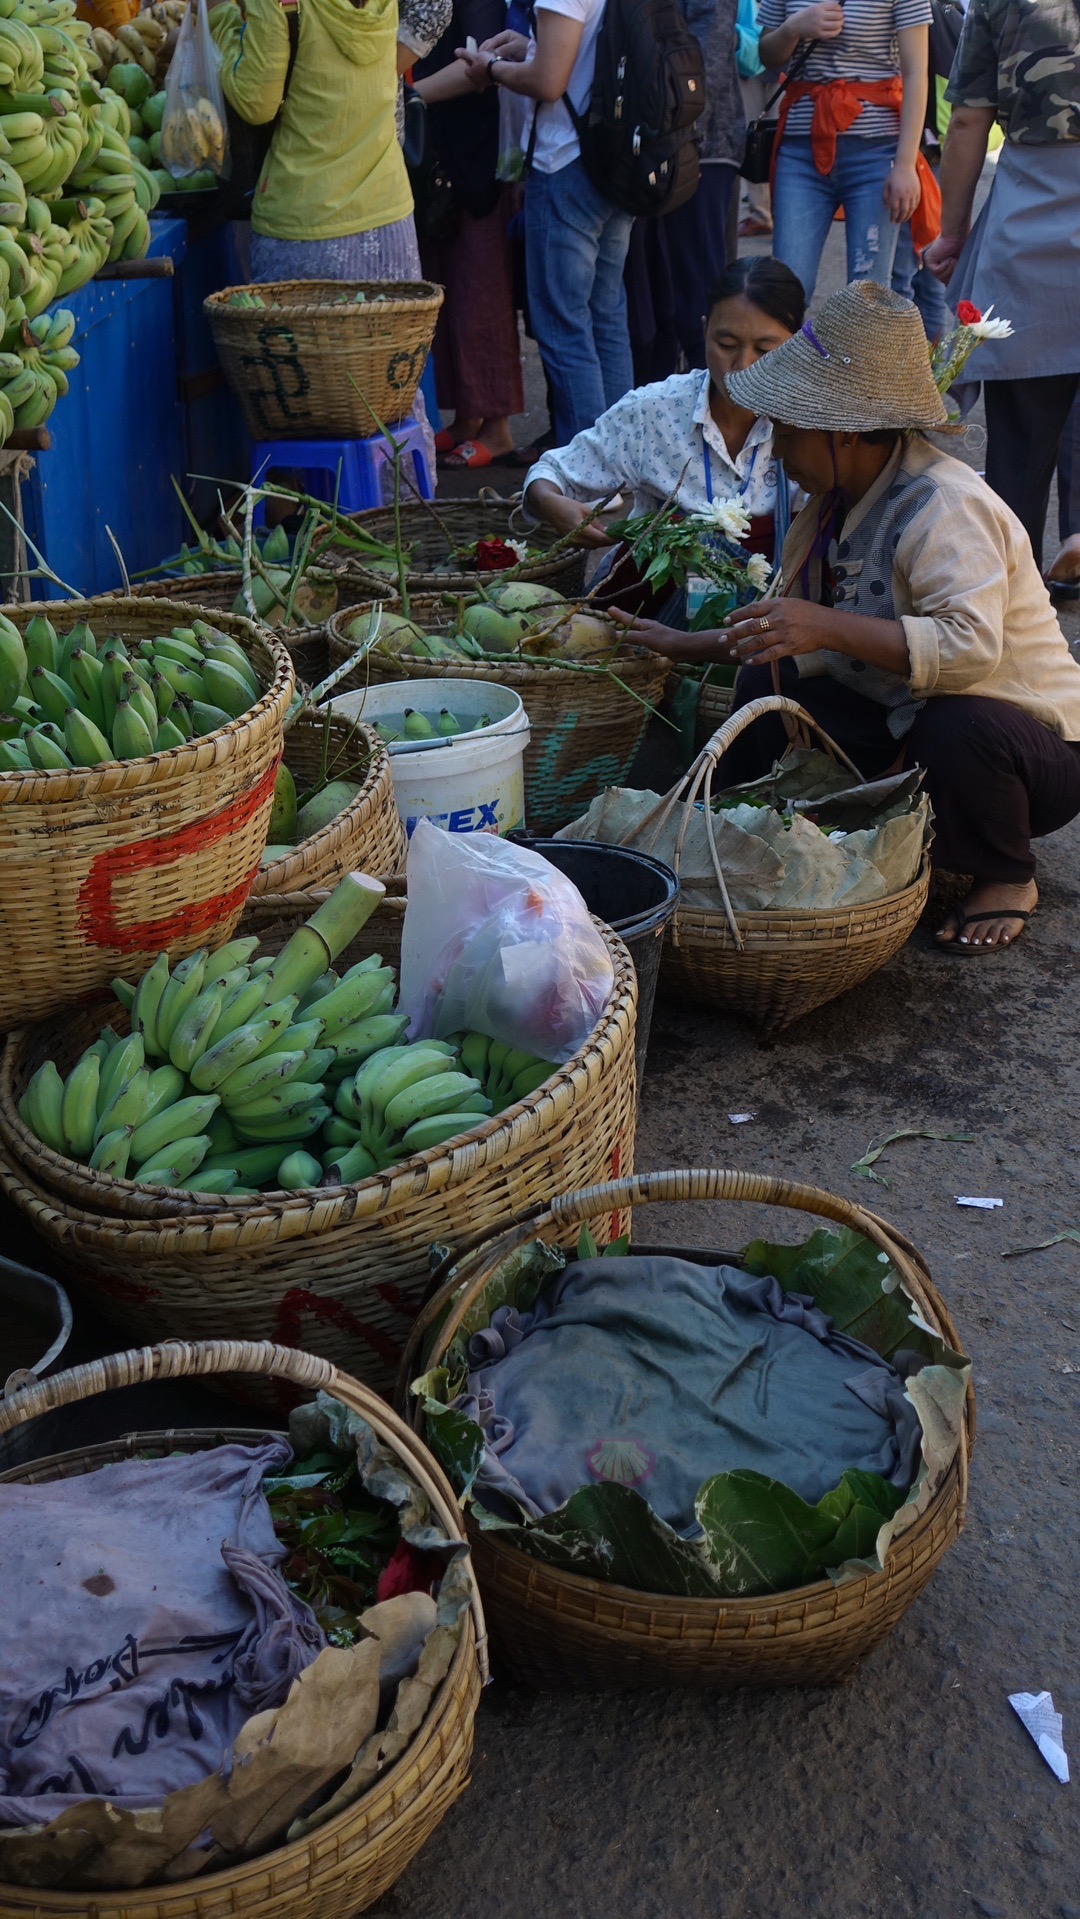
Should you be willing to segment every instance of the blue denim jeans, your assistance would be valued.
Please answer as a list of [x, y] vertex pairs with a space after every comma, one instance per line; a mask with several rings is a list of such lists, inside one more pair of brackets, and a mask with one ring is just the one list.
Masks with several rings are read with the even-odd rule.
[[893, 138], [875, 139], [851, 133], [838, 135], [835, 166], [827, 176], [817, 173], [810, 138], [784, 136], [778, 156], [774, 190], [774, 255], [799, 276], [809, 299], [813, 291], [825, 243], [836, 211], [841, 205], [845, 212], [848, 281], [863, 278], [889, 287], [899, 231], [883, 201], [883, 186], [895, 158], [896, 144]]
[[556, 443], [563, 446], [632, 388], [633, 371], [623, 273], [633, 219], [613, 206], [593, 186], [579, 157], [556, 173], [530, 173], [525, 190], [526, 267], [531, 325], [542, 356], [552, 398]]
[[919, 311], [928, 340], [934, 341], [950, 321], [944, 285], [925, 267], [919, 263], [912, 238], [910, 222], [900, 227], [891, 281], [892, 290], [913, 301]]

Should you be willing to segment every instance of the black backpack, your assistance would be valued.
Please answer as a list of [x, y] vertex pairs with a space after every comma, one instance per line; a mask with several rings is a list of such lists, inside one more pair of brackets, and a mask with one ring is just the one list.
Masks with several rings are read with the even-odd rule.
[[584, 166], [595, 187], [618, 208], [636, 216], [654, 216], [672, 211], [690, 199], [700, 178], [700, 161], [691, 130], [706, 105], [705, 67], [700, 45], [687, 26], [677, 0], [607, 0], [596, 44], [596, 65], [590, 101], [584, 114], [578, 114], [567, 95], [562, 96], [579, 138]]

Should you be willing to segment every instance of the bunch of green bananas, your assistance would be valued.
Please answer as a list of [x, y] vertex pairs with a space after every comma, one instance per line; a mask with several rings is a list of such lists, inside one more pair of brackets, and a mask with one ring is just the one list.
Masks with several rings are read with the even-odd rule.
[[[234, 640], [202, 621], [160, 637], [128, 644], [117, 635], [98, 641], [85, 621], [79, 621], [61, 638], [45, 615], [32, 617], [23, 635], [0, 615], [0, 773], [92, 766], [174, 749], [230, 723], [261, 698], [261, 689], [247, 656]], [[0, 353], [0, 383], [4, 377], [5, 356]]]
[[101, 92], [102, 142], [94, 161], [82, 160], [67, 177], [70, 188], [81, 197], [89, 195], [101, 201], [105, 217], [112, 222], [113, 232], [108, 258], [111, 262], [144, 257], [150, 242], [148, 215], [158, 203], [159, 189], [149, 170], [136, 159], [128, 146], [130, 118], [125, 102], [105, 88]]
[[264, 309], [269, 303], [259, 294], [247, 289], [239, 289], [232, 292], [228, 303], [230, 307], [247, 310]]
[[39, 425], [49, 418], [60, 396], [68, 391], [68, 372], [79, 364], [80, 355], [70, 344], [75, 325], [74, 317], [68, 310], [45, 313], [32, 321], [22, 320], [20, 342], [14, 350], [0, 350], [0, 423], [6, 419], [5, 409], [10, 409], [13, 426], [21, 428]]
[[509, 1104], [542, 1083], [556, 1068], [473, 1033], [455, 1040], [404, 1042], [407, 1018], [394, 1011], [394, 974], [375, 954], [339, 975], [330, 964], [358, 929], [350, 878], [341, 885], [275, 959], [255, 957], [256, 939], [236, 939], [212, 955], [204, 949], [172, 966], [162, 953], [136, 984], [117, 979], [113, 989], [130, 1014], [131, 1035], [122, 1041], [107, 1027], [64, 1080], [51, 1060], [35, 1073], [19, 1106], [24, 1121], [45, 1145], [113, 1176], [193, 1191], [234, 1194], [352, 1183], [475, 1127], [497, 1104], [470, 1060]]
[[0, 129], [9, 145], [11, 163], [31, 193], [50, 194], [59, 190], [83, 155], [88, 139], [86, 128], [71, 95], [58, 91], [47, 94], [22, 93], [0, 88]]
[[67, 198], [52, 202], [50, 210], [53, 221], [67, 232], [69, 246], [65, 254], [65, 262], [54, 297], [65, 298], [85, 285], [107, 261], [113, 238], [113, 229], [102, 201], [92, 198], [86, 200]]
[[0, 87], [16, 92], [33, 92], [42, 86], [44, 74], [44, 55], [41, 43], [31, 26], [26, 23], [27, 8], [23, 3], [13, 7], [9, 0], [5, 0], [0, 12]]

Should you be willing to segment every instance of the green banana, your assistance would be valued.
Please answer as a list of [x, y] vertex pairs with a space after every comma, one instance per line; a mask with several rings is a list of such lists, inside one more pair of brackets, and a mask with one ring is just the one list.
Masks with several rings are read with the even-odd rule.
[[251, 961], [259, 943], [259, 937], [255, 935], [238, 937], [226, 943], [212, 953], [213, 964], [218, 970], [217, 977], [222, 972], [247, 964]]
[[395, 1097], [383, 1108], [385, 1123], [396, 1132], [405, 1132], [420, 1119], [444, 1112], [458, 1112], [462, 1110], [459, 1102], [482, 1090], [479, 1081], [460, 1072], [446, 1071], [418, 1080]]
[[162, 994], [157, 1013], [157, 1032], [161, 1049], [168, 1054], [173, 1035], [181, 1018], [198, 996], [202, 988], [208, 959], [208, 949], [203, 948], [181, 960], [172, 971], [169, 981]]
[[89, 1159], [90, 1170], [99, 1171], [114, 1177], [125, 1178], [129, 1165], [132, 1128], [124, 1126], [116, 1129], [102, 1136], [95, 1145]]
[[279, 1080], [240, 1101], [223, 1099], [234, 1125], [239, 1130], [255, 1121], [283, 1119], [294, 1111], [302, 1111], [320, 1098], [322, 1089], [306, 1081]]
[[308, 1152], [299, 1149], [283, 1158], [277, 1170], [276, 1177], [279, 1190], [300, 1190], [319, 1185], [322, 1179], [322, 1165]]
[[232, 723], [233, 716], [223, 709], [196, 698], [192, 705], [192, 722], [195, 735], [201, 738], [218, 731]]
[[331, 968], [314, 981], [310, 989], [301, 999], [300, 1009], [304, 1014], [317, 1005], [318, 1001], [333, 991], [340, 982], [338, 973]]
[[246, 979], [236, 984], [226, 992], [213, 1037], [214, 1047], [258, 1017], [265, 1017], [267, 1013], [264, 1003], [264, 988], [261, 980]]
[[330, 1161], [320, 1183], [325, 1186], [345, 1185], [359, 1182], [375, 1174], [378, 1168], [375, 1158], [361, 1143], [346, 1149]]
[[336, 1066], [351, 1073], [373, 1056], [389, 1049], [396, 1049], [409, 1025], [408, 1016], [385, 1013], [377, 1015], [370, 1014], [361, 1022], [347, 1027], [336, 1035], [334, 1043], [336, 1054]]
[[460, 1047], [461, 1061], [463, 1069], [482, 1081], [486, 1080], [491, 1042], [488, 1036], [477, 1032], [468, 1032], [462, 1040]]
[[342, 979], [339, 985], [318, 1001], [318, 1014], [324, 1025], [324, 1037], [330, 1042], [340, 1032], [364, 1018], [389, 982], [393, 980], [392, 969], [365, 970], [361, 975], [354, 969]]
[[405, 1049], [404, 1058], [389, 1062], [370, 1086], [367, 1096], [378, 1113], [385, 1114], [388, 1106], [399, 1094], [418, 1082], [440, 1074], [449, 1073], [457, 1063], [453, 1051], [444, 1051], [431, 1042], [416, 1042]]
[[33, 767], [25, 746], [21, 740], [0, 740], [0, 772], [6, 773], [27, 771]]
[[206, 1125], [218, 1108], [219, 1100], [215, 1094], [180, 1098], [146, 1121], [135, 1128], [131, 1143], [131, 1157], [138, 1164], [155, 1157], [180, 1141], [203, 1133]]
[[206, 1128], [207, 1135], [211, 1141], [211, 1153], [218, 1155], [225, 1155], [231, 1150], [238, 1149], [240, 1142], [231, 1123], [223, 1109], [219, 1108]]
[[218, 1019], [226, 989], [220, 981], [201, 991], [176, 1024], [172, 1034], [168, 1052], [173, 1064], [185, 1072], [189, 1072], [197, 1060], [212, 1042], [213, 1031]]
[[270, 1180], [275, 1179], [283, 1157], [281, 1144], [270, 1143], [264, 1145], [241, 1147], [225, 1154], [215, 1152], [209, 1155], [204, 1163], [204, 1171], [232, 1170], [240, 1180], [259, 1186]]
[[87, 1051], [68, 1075], [65, 1085], [61, 1110], [61, 1123], [68, 1157], [79, 1160], [87, 1158], [93, 1149], [97, 1112], [97, 1099], [101, 1067], [101, 1060], [95, 1053]]
[[64, 1081], [53, 1061], [48, 1059], [35, 1073], [27, 1086], [25, 1122], [41, 1142], [55, 1152], [66, 1153], [66, 1142], [62, 1119]]
[[71, 705], [74, 690], [67, 680], [43, 667], [35, 667], [29, 675], [27, 683], [30, 695], [49, 720], [62, 728], [67, 708]]
[[324, 1102], [317, 1101], [310, 1106], [275, 1119], [234, 1116], [234, 1123], [241, 1138], [252, 1143], [280, 1141], [294, 1141], [298, 1143], [317, 1132], [331, 1111]]
[[27, 674], [27, 656], [22, 636], [12, 622], [5, 616], [0, 616], [0, 709], [7, 711], [22, 691]]
[[510, 1103], [516, 1103], [528, 1097], [538, 1089], [559, 1070], [558, 1066], [548, 1061], [535, 1060], [532, 1065], [520, 1071], [513, 1079], [510, 1089]]
[[112, 991], [120, 1003], [129, 1013], [132, 1009], [137, 989], [132, 983], [120, 978], [114, 978], [110, 983]]
[[150, 1092], [151, 1070], [144, 1065], [119, 1087], [111, 1103], [99, 1116], [95, 1131], [96, 1139], [104, 1138], [105, 1134], [124, 1126], [133, 1128], [142, 1122]]
[[69, 706], [64, 719], [65, 747], [74, 765], [86, 768], [113, 761], [114, 755], [110, 742], [91, 718], [74, 706]]
[[200, 1091], [218, 1091], [234, 1073], [259, 1057], [266, 1047], [268, 1039], [285, 1030], [272, 1021], [265, 1019], [247, 1023], [219, 1039], [215, 1028], [214, 1043], [196, 1059], [190, 1070], [191, 1083]]
[[400, 1144], [402, 1156], [428, 1151], [443, 1144], [449, 1140], [472, 1131], [478, 1123], [476, 1114], [458, 1112], [431, 1115], [414, 1123], [402, 1137]]
[[322, 1022], [318, 1019], [311, 1019], [289, 1026], [270, 1044], [263, 1048], [263, 1055], [268, 1058], [286, 1051], [291, 1052], [299, 1051], [307, 1054], [315, 1047], [322, 1036]]
[[134, 1176], [135, 1182], [139, 1184], [183, 1187], [188, 1178], [200, 1168], [208, 1150], [208, 1141], [204, 1135], [179, 1139], [157, 1155], [143, 1162]]
[[202, 677], [207, 703], [221, 709], [232, 718], [236, 718], [250, 709], [253, 699], [249, 684], [235, 666], [215, 656], [211, 656], [205, 659], [202, 669]]
[[211, 1169], [207, 1170], [205, 1157], [199, 1171], [187, 1176], [184, 1182], [185, 1190], [189, 1192], [222, 1195], [230, 1192], [238, 1185], [239, 1175], [235, 1167]]
[[[231, 1113], [235, 1109], [245, 1110], [254, 1102], [258, 1102], [273, 1090], [288, 1083], [308, 1058], [304, 1051], [290, 1051], [257, 1058], [238, 1068], [221, 1083], [218, 1089], [222, 1103]], [[308, 1089], [305, 1100], [296, 1102], [302, 1104], [313, 1096]]]
[[184, 733], [171, 720], [165, 719], [159, 726], [155, 735], [153, 752], [157, 753], [175, 750], [184, 746], [187, 742]]
[[314, 1048], [305, 1053], [302, 1063], [292, 1076], [294, 1080], [304, 1080], [312, 1084], [318, 1082], [321, 1088], [325, 1079], [326, 1072], [334, 1060], [334, 1054], [331, 1048]]
[[161, 953], [143, 976], [137, 988], [131, 1011], [132, 1028], [142, 1034], [147, 1055], [161, 1057], [167, 1050], [159, 1038], [156, 1022], [157, 1011], [170, 975], [168, 953]]
[[99, 1083], [97, 1109], [99, 1119], [106, 1113], [120, 1089], [145, 1064], [145, 1050], [141, 1033], [133, 1032], [113, 1049], [107, 1061], [103, 1064]]
[[68, 679], [82, 710], [102, 732], [106, 731], [107, 723], [102, 682], [104, 669], [101, 662], [84, 648], [75, 648], [72, 653], [68, 673]]
[[127, 699], [121, 699], [117, 704], [111, 732], [115, 758], [126, 760], [148, 757], [153, 751], [154, 736], [156, 732], [156, 719], [153, 733], [139, 712]]
[[336, 1113], [326, 1121], [323, 1130], [323, 1137], [329, 1147], [341, 1150], [360, 1141], [360, 1129]]

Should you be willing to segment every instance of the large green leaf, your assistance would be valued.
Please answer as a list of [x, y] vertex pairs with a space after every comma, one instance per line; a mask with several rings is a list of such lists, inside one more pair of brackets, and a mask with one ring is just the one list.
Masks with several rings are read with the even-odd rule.
[[[500, 1535], [548, 1563], [579, 1574], [647, 1592], [685, 1597], [716, 1597], [721, 1591], [699, 1547], [680, 1538], [634, 1489], [610, 1483], [579, 1488], [556, 1512], [520, 1527], [499, 1526]], [[477, 1506], [477, 1518], [484, 1522]]]
[[888, 1360], [901, 1347], [940, 1361], [945, 1350], [940, 1340], [911, 1324], [911, 1303], [899, 1289], [899, 1277], [890, 1260], [867, 1237], [845, 1227], [838, 1232], [819, 1229], [800, 1247], [783, 1247], [760, 1241], [751, 1242], [739, 1256], [741, 1266], [755, 1275], [773, 1274], [785, 1290], [808, 1294], [840, 1331], [858, 1340]]
[[880, 1528], [907, 1496], [875, 1474], [845, 1472], [838, 1486], [813, 1507], [780, 1482], [746, 1469], [714, 1476], [702, 1486], [695, 1506], [707, 1549], [725, 1594], [747, 1597], [778, 1593], [812, 1581], [849, 1560], [871, 1558]]
[[484, 1457], [485, 1441], [482, 1429], [464, 1414], [428, 1397], [424, 1402], [427, 1443], [462, 1495], [469, 1495]]

